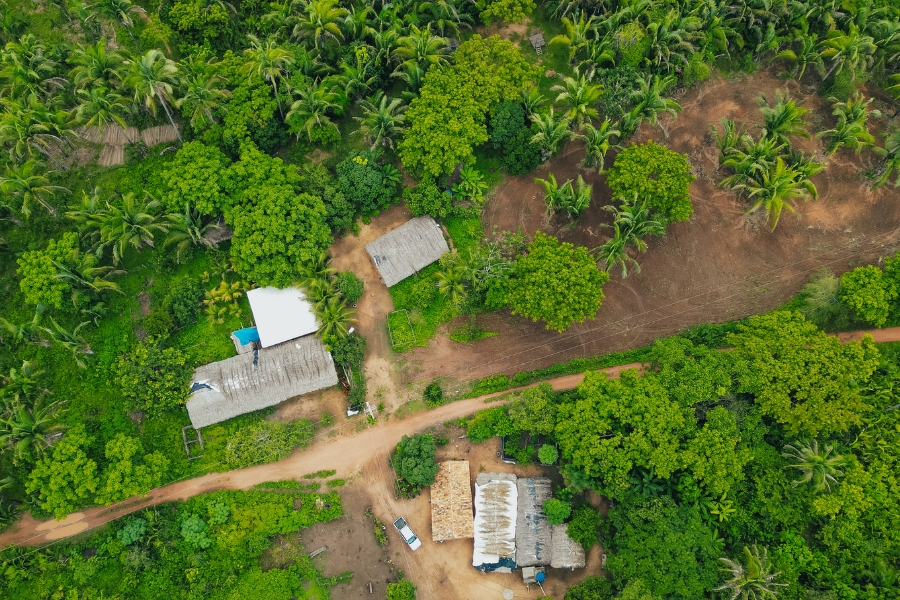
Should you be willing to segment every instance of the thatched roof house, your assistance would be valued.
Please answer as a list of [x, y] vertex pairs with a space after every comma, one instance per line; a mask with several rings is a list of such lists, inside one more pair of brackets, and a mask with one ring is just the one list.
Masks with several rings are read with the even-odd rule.
[[543, 566], [551, 564], [551, 527], [542, 507], [545, 501], [552, 497], [551, 481], [544, 476], [534, 478], [521, 478], [517, 480], [518, 502], [518, 507], [516, 533], [516, 562], [519, 567], [532, 566]]
[[366, 250], [372, 258], [386, 286], [390, 287], [436, 261], [444, 254], [450, 251], [439, 225], [429, 216], [414, 218], [370, 243], [366, 245]]
[[585, 552], [581, 544], [571, 539], [567, 534], [567, 525], [552, 526], [552, 558], [549, 566], [556, 568], [565, 568], [569, 569], [582, 568], [586, 566]]
[[302, 291], [293, 287], [282, 289], [271, 287], [263, 287], [248, 291], [247, 296], [257, 328], [261, 346], [267, 348], [315, 332], [319, 327], [311, 305], [306, 299]]
[[510, 572], [515, 569], [517, 498], [516, 476], [512, 474], [482, 473], [476, 478], [473, 567], [483, 571]]
[[191, 386], [192, 394], [186, 405], [193, 427], [197, 429], [247, 413], [276, 405], [290, 398], [338, 384], [338, 379], [333, 360], [320, 341], [311, 335], [295, 340], [199, 367], [195, 372]]
[[439, 464], [440, 468], [431, 489], [432, 533], [435, 542], [474, 537], [473, 503], [471, 490], [469, 461], [447, 461]]

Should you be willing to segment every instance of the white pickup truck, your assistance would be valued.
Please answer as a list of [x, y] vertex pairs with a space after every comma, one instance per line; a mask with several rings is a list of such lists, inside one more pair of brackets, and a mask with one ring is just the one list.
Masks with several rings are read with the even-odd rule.
[[393, 522], [395, 527], [413, 551], [417, 550], [422, 545], [421, 542], [413, 532], [404, 518], [400, 517]]

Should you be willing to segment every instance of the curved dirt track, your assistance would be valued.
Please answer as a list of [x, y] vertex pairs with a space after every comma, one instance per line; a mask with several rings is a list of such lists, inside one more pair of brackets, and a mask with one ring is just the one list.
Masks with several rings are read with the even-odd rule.
[[[87, 531], [123, 516], [163, 502], [186, 499], [200, 494], [222, 489], [246, 489], [263, 482], [289, 479], [325, 469], [334, 469], [342, 476], [362, 472], [365, 466], [384, 464], [391, 451], [403, 435], [416, 432], [426, 427], [467, 416], [484, 407], [490, 400], [525, 388], [523, 387], [460, 401], [407, 417], [382, 422], [357, 434], [332, 439], [320, 437], [307, 449], [298, 451], [281, 461], [223, 473], [215, 473], [153, 489], [147, 497], [129, 499], [110, 506], [92, 508], [69, 516], [61, 521], [37, 521], [26, 513], [12, 529], [0, 535], [0, 547], [11, 545], [39, 545]], [[871, 335], [876, 342], [889, 342], [900, 341], [900, 327], [844, 333], [837, 336], [843, 341], [860, 339], [865, 333]], [[573, 389], [583, 380], [584, 374], [575, 374], [547, 380], [555, 390]], [[638, 362], [604, 369], [610, 377], [617, 377], [624, 370], [642, 367]], [[385, 500], [391, 495], [389, 486], [384, 489]]]

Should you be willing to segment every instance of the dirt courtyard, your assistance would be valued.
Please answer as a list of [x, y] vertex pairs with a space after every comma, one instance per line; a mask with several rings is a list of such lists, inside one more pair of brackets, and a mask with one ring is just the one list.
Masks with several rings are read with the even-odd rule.
[[[832, 127], [830, 109], [811, 87], [763, 72], [735, 81], [713, 78], [678, 99], [684, 109], [674, 121], [668, 114], [661, 119], [669, 138], [664, 138], [661, 128], [644, 123], [634, 139], [637, 144], [652, 139], [688, 156], [696, 181], [690, 186], [694, 212], [690, 221], [669, 226], [664, 237], [649, 239], [649, 250], [638, 258], [643, 272], [631, 272], [624, 281], [615, 270], [604, 289], [606, 297], [595, 319], [574, 325], [564, 334], [546, 331], [542, 324], [500, 312], [478, 316], [478, 325], [499, 335], [463, 346], [446, 338], [447, 326], [427, 346], [408, 353], [412, 362], [424, 365], [428, 377], [468, 380], [496, 373], [512, 373], [540, 368], [571, 359], [644, 346], [656, 338], [673, 335], [692, 325], [736, 319], [773, 309], [795, 295], [815, 271], [825, 266], [838, 273], [897, 251], [900, 234], [900, 190], [887, 186], [873, 192], [866, 183], [862, 173], [877, 166], [879, 159], [867, 150], [858, 156], [846, 149], [829, 158], [827, 167], [813, 178], [819, 193], [819, 200], [794, 202], [800, 218], [785, 211], [776, 230], [770, 233], [763, 216], [743, 217], [748, 205], [729, 191], [718, 188], [718, 151], [709, 128], [725, 117], [749, 125], [763, 122], [756, 102], [761, 93], [774, 102], [775, 90], [787, 89], [811, 111], [806, 117], [813, 133]], [[580, 142], [570, 142], [561, 155], [527, 176], [507, 178], [493, 193], [483, 215], [485, 232], [520, 229], [531, 236], [538, 229], [575, 244], [596, 248], [610, 237], [611, 214], [601, 208], [611, 201], [605, 177], [581, 168], [584, 152]], [[541, 188], [533, 178], [545, 178], [551, 171], [561, 183], [580, 174], [595, 187], [593, 201], [574, 227], [565, 216], [547, 216]], [[791, 144], [823, 159], [824, 141], [799, 138]], [[870, 131], [885, 131], [887, 119], [870, 119]], [[873, 107], [887, 108], [877, 99]]]
[[[387, 581], [396, 581], [396, 568], [417, 585], [419, 598], [441, 600], [502, 600], [503, 589], [512, 589], [517, 598], [543, 598], [539, 588], [525, 589], [519, 570], [513, 574], [481, 573], [471, 566], [473, 547], [472, 539], [434, 543], [431, 537], [431, 511], [428, 488], [415, 499], [397, 501], [393, 496], [393, 474], [388, 466], [370, 462], [339, 491], [344, 505], [344, 516], [334, 522], [316, 525], [302, 532], [304, 549], [308, 552], [327, 544], [329, 549], [318, 563], [327, 577], [349, 570], [355, 572], [352, 582], [334, 588], [331, 593], [335, 600], [384, 597]], [[461, 436], [464, 431], [455, 428], [446, 429], [440, 426], [433, 432], [438, 436], [450, 437], [450, 442], [438, 450], [437, 460], [464, 459], [469, 461], [472, 487], [479, 472], [510, 472], [522, 476], [546, 476], [560, 484], [560, 477], [555, 468], [504, 464], [499, 458], [499, 438], [474, 445]], [[566, 590], [590, 575], [600, 574], [602, 549], [598, 544], [588, 553], [587, 568], [573, 571], [549, 569], [544, 589], [548, 596], [562, 598]], [[423, 547], [413, 553], [390, 524], [399, 516], [403, 516], [423, 543]], [[376, 544], [371, 522], [364, 512], [368, 506], [373, 506], [373, 513], [385, 524], [389, 542], [384, 548]], [[371, 580], [375, 594], [369, 596], [367, 584]], [[599, 497], [593, 496], [590, 501], [599, 504]]]

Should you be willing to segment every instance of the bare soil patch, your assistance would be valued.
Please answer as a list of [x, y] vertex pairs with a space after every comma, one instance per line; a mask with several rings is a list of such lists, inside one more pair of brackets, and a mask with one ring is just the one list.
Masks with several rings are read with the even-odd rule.
[[336, 419], [344, 417], [347, 405], [345, 393], [338, 386], [302, 395], [278, 404], [275, 411], [268, 419], [287, 421], [307, 418], [317, 423], [324, 413], [330, 414]]
[[[709, 130], [724, 117], [747, 123], [762, 122], [756, 99], [763, 93], [773, 102], [776, 90], [788, 89], [812, 111], [806, 116], [812, 133], [832, 127], [830, 109], [808, 86], [782, 80], [766, 71], [738, 80], [711, 79], [678, 99], [684, 109], [677, 119], [661, 118], [667, 139], [659, 126], [643, 125], [634, 142], [652, 139], [688, 156], [697, 179], [691, 186], [694, 213], [690, 221], [669, 226], [665, 237], [650, 239], [648, 252], [638, 258], [643, 270], [623, 280], [615, 272], [605, 289], [606, 297], [595, 319], [573, 326], [564, 334], [546, 331], [542, 325], [502, 312], [479, 316], [481, 326], [500, 335], [463, 346], [441, 335], [427, 347], [408, 352], [410, 361], [427, 365], [427, 376], [466, 380], [502, 372], [507, 374], [544, 367], [571, 359], [644, 346], [656, 338], [672, 335], [696, 324], [725, 321], [771, 310], [791, 298], [817, 269], [826, 266], [838, 274], [859, 264], [873, 262], [898, 249], [900, 214], [900, 192], [892, 187], [871, 191], [862, 174], [879, 163], [871, 152], [839, 151], [813, 180], [819, 189], [819, 200], [795, 204], [800, 217], [785, 212], [775, 233], [768, 230], [763, 216], [743, 218], [748, 205], [733, 193], [716, 187], [719, 180], [717, 150]], [[484, 215], [485, 232], [520, 229], [529, 235], [541, 230], [578, 245], [596, 248], [610, 237], [611, 214], [601, 208], [611, 200], [604, 176], [582, 168], [583, 145], [572, 141], [561, 155], [528, 176], [506, 178], [487, 204]], [[547, 216], [536, 177], [545, 178], [550, 171], [561, 181], [581, 175], [595, 187], [593, 203], [574, 226], [565, 217]], [[795, 139], [793, 146], [821, 155], [825, 146], [819, 139]], [[887, 122], [883, 119], [869, 124], [872, 131], [884, 131]]]

